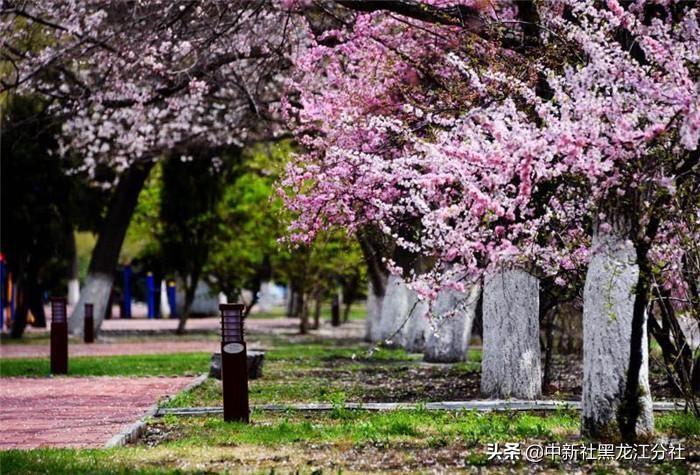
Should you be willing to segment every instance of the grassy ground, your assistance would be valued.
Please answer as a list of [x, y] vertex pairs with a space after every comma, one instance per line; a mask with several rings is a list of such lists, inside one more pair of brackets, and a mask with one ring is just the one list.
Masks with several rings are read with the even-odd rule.
[[[51, 449], [0, 452], [3, 473], [160, 473], [172, 471], [199, 473], [233, 472], [260, 473], [358, 473], [381, 472], [424, 473], [428, 471], [447, 473], [466, 469], [504, 472], [528, 470], [527, 462], [488, 462], [487, 443], [520, 442], [524, 444], [578, 443], [579, 414], [563, 411], [546, 414], [511, 413], [439, 412], [421, 410], [385, 412], [347, 411], [340, 403], [336, 410], [326, 413], [252, 413], [253, 424], [225, 423], [218, 417], [169, 417], [153, 420], [139, 444], [125, 448], [96, 450]], [[575, 471], [586, 473], [697, 473], [697, 459], [694, 465], [687, 461], [619, 465], [614, 462], [591, 462], [574, 466], [554, 461], [531, 465], [529, 470], [564, 473]], [[657, 425], [662, 435], [668, 437], [685, 437], [685, 444], [696, 443], [700, 434], [700, 422], [680, 415], [663, 415], [658, 418]]]
[[[12, 345], [35, 344], [43, 344], [48, 345], [50, 340], [50, 335], [48, 331], [38, 331], [36, 332], [26, 332], [21, 339], [15, 339], [11, 338], [5, 333], [0, 334], [0, 345]], [[76, 342], [79, 340], [69, 336], [69, 342]]]
[[[477, 396], [479, 386], [471, 387], [464, 381], [478, 382], [480, 350], [471, 350], [468, 362], [447, 366], [423, 364], [418, 356], [395, 349], [373, 349], [357, 340], [320, 340], [314, 337], [283, 337], [252, 333], [249, 339], [267, 350], [263, 378], [250, 382], [250, 403], [332, 402], [334, 409], [323, 413], [253, 411], [250, 425], [223, 422], [220, 417], [166, 417], [151, 419], [141, 440], [132, 446], [115, 449], [45, 449], [0, 452], [0, 473], [220, 473], [360, 473], [381, 472], [404, 473], [451, 473], [459, 470], [510, 473], [541, 471], [551, 473], [700, 473], [700, 420], [682, 413], [657, 415], [656, 426], [660, 439], [682, 441], [691, 461], [626, 464], [600, 461], [575, 466], [553, 460], [527, 466], [527, 462], [495, 462], [487, 460], [487, 444], [513, 442], [526, 445], [554, 443], [581, 444], [579, 413], [566, 411], [519, 413], [490, 413], [413, 410], [381, 412], [347, 410], [346, 401], [395, 401], [462, 400]], [[146, 355], [72, 358], [71, 374], [148, 375], [196, 374], [208, 370], [209, 353], [189, 353], [170, 355]], [[209, 378], [202, 386], [181, 394], [164, 404], [171, 407], [210, 406], [222, 404], [220, 382]], [[48, 360], [20, 359], [0, 361], [1, 375], [42, 375], [48, 372]]]
[[[293, 343], [282, 337], [258, 337], [258, 343], [268, 349], [263, 369], [263, 378], [250, 381], [249, 387], [250, 399], [252, 404], [308, 402], [354, 402], [411, 401], [415, 402], [438, 400], [449, 393], [465, 374], [478, 370], [481, 354], [480, 350], [472, 350], [468, 362], [447, 367], [422, 365], [420, 355], [410, 354], [401, 349], [371, 348], [367, 345], [355, 342], [331, 341], [313, 341], [306, 343]], [[191, 391], [182, 393], [167, 403], [168, 407], [221, 406], [221, 383], [210, 378], [201, 386]]]

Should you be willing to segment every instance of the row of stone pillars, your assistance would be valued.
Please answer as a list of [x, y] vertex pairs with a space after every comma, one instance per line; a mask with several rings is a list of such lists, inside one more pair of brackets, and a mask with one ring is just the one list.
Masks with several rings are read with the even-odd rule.
[[[607, 432], [614, 425], [625, 388], [630, 352], [630, 343], [634, 290], [639, 274], [632, 243], [622, 238], [610, 234], [596, 235], [584, 291], [583, 329], [584, 333], [583, 432], [595, 434]], [[496, 273], [486, 278], [483, 285], [483, 341], [481, 390], [485, 397], [502, 398], [538, 399], [541, 395], [541, 361], [539, 337], [539, 280], [523, 270], [513, 269]], [[367, 340], [402, 347], [411, 352], [422, 352], [427, 362], [457, 362], [465, 360], [477, 305], [482, 289], [476, 284], [466, 293], [442, 290], [433, 305], [433, 318], [428, 320], [428, 303], [421, 302], [400, 277], [389, 276], [384, 296], [378, 296], [370, 289], [368, 305]], [[653, 426], [648, 378], [648, 352], [645, 332], [644, 357], [640, 378], [640, 415], [636, 433], [652, 432]]]

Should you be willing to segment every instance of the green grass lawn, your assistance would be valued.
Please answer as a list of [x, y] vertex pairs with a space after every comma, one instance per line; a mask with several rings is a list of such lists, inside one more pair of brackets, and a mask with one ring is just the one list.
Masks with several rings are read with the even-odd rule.
[[[39, 331], [35, 332], [25, 332], [22, 338], [16, 339], [11, 338], [5, 333], [0, 335], [0, 345], [14, 345], [37, 344], [48, 345], [50, 341], [50, 335], [49, 331]], [[79, 340], [69, 336], [69, 342], [75, 342]]]
[[[68, 376], [165, 376], [194, 375], [208, 372], [211, 353], [193, 353], [130, 355], [91, 357], [74, 357], [69, 360]], [[50, 372], [50, 363], [48, 358], [14, 358], [0, 360], [0, 376], [4, 377], [19, 376], [48, 376]]]
[[[578, 438], [579, 414], [568, 411], [541, 413], [480, 413], [472, 411], [451, 412], [418, 410], [385, 412], [347, 411], [340, 404], [334, 411], [310, 414], [292, 411], [285, 413], [253, 412], [251, 425], [223, 422], [220, 417], [166, 417], [152, 420], [142, 441], [133, 446], [119, 449], [76, 450], [72, 449], [47, 449], [0, 452], [0, 462], [3, 473], [213, 473], [221, 472], [268, 473], [364, 473], [377, 469], [424, 473], [425, 458], [432, 457], [433, 465], [456, 469], [468, 466], [474, 468], [488, 466], [508, 472], [526, 470], [526, 462], [499, 465], [487, 462], [486, 444], [495, 442], [548, 443], [582, 443]], [[685, 444], [697, 444], [700, 437], [700, 422], [685, 415], [670, 414], [657, 416], [657, 426], [663, 437], [685, 437]], [[644, 473], [693, 473], [692, 467], [683, 462], [664, 462], [644, 465]], [[590, 473], [619, 473], [618, 466], [600, 461], [581, 466]], [[539, 469], [549, 469], [553, 473], [567, 473], [571, 467], [545, 461]], [[626, 473], [637, 473], [639, 466], [629, 466]]]
[[178, 440], [173, 444], [221, 446], [234, 443], [270, 446], [297, 443], [317, 443], [352, 444], [406, 442], [422, 443], [428, 446], [444, 446], [454, 441], [472, 444], [509, 440], [536, 439], [560, 440], [578, 430], [579, 418], [576, 413], [560, 411], [550, 413], [545, 416], [522, 413], [481, 413], [474, 411], [454, 411], [403, 410], [380, 412], [345, 409], [341, 402], [331, 411], [316, 413], [305, 413], [291, 410], [282, 414], [262, 411], [254, 412], [251, 416], [254, 424], [226, 423], [219, 417], [186, 417], [166, 416], [153, 422], [161, 423], [166, 432], [178, 432]]
[[[403, 349], [372, 348], [368, 345], [355, 343], [344, 345], [335, 342], [291, 343], [284, 338], [268, 338], [264, 340], [265, 347], [269, 347], [263, 369], [263, 378], [249, 381], [249, 393], [251, 404], [349, 401], [360, 402], [368, 396], [375, 396], [372, 400], [382, 400], [390, 398], [391, 387], [386, 390], [390, 394], [385, 394], [380, 383], [384, 374], [390, 374], [398, 380], [397, 384], [411, 378], [411, 372], [421, 360], [420, 355], [406, 353]], [[209, 377], [201, 386], [182, 393], [165, 403], [169, 407], [192, 407], [215, 406], [222, 404], [221, 383]], [[481, 356], [481, 350], [470, 350], [469, 361], [453, 366], [447, 372], [457, 378], [468, 372], [478, 370]]]

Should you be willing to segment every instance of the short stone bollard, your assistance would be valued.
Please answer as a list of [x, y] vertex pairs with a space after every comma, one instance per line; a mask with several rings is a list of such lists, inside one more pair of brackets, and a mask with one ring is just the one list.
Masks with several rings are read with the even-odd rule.
[[[251, 350], [247, 352], [247, 361], [248, 379], [257, 379], [262, 377], [262, 373], [264, 361], [265, 353], [264, 351]], [[221, 352], [216, 352], [212, 354], [209, 376], [221, 380]]]

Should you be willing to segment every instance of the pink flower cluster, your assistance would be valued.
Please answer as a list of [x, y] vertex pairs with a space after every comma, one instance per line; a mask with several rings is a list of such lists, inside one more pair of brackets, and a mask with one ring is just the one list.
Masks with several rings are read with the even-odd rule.
[[21, 93], [38, 93], [54, 100], [54, 110], [64, 118], [64, 148], [84, 156], [84, 168], [92, 171], [100, 162], [121, 171], [136, 160], [152, 160], [164, 154], [194, 146], [216, 147], [229, 144], [240, 145], [261, 132], [267, 137], [282, 130], [277, 124], [282, 78], [296, 47], [305, 39], [300, 19], [280, 8], [279, 2], [266, 2], [260, 5], [245, 1], [184, 3], [163, 1], [135, 2], [57, 0], [50, 2], [14, 2], [16, 8], [2, 9], [0, 24], [7, 55], [12, 61], [3, 86]]
[[[325, 32], [296, 62], [296, 73], [290, 87], [287, 117], [303, 148], [282, 183], [288, 205], [299, 216], [292, 227], [292, 240], [309, 241], [321, 229], [337, 225], [352, 231], [363, 225], [376, 226], [407, 250], [429, 256], [437, 263], [431, 271], [416, 278], [415, 288], [426, 297], [434, 296], [436, 287], [479, 278], [483, 273], [506, 262], [535, 267], [564, 287], [571, 274], [586, 267], [592, 229], [625, 212], [642, 227], [654, 213], [662, 216], [663, 225], [652, 253], [657, 260], [674, 260], [678, 272], [681, 251], [664, 243], [674, 240], [689, 214], [674, 200], [661, 200], [674, 191], [689, 160], [698, 159], [700, 37], [697, 7], [668, 2], [664, 16], [649, 19], [640, 3], [623, 8], [616, 0], [608, 0], [606, 9], [593, 0], [541, 2], [540, 58], [508, 48], [496, 39], [479, 37], [452, 26], [440, 26], [385, 13], [359, 14], [349, 28]], [[495, 9], [483, 13], [493, 22], [511, 23]], [[635, 49], [620, 41], [621, 28], [634, 40]], [[550, 92], [545, 98], [537, 89], [545, 79]], [[513, 6], [501, 1], [500, 6], [512, 18]]]

